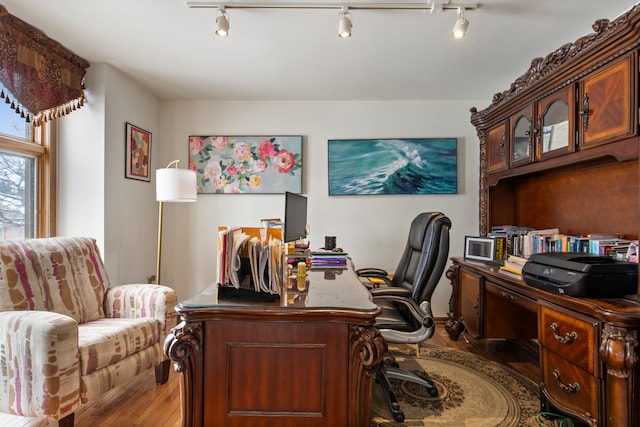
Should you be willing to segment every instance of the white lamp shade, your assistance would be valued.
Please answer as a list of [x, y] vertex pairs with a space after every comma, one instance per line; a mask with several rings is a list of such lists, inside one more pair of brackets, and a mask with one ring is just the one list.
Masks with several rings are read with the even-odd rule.
[[193, 202], [197, 201], [197, 185], [196, 172], [192, 170], [172, 168], [156, 169], [156, 200], [160, 202]]

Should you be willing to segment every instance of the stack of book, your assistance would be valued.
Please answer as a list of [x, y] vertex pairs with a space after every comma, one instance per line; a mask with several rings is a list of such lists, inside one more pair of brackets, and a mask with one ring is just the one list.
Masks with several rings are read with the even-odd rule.
[[345, 269], [347, 266], [347, 253], [343, 252], [337, 252], [326, 250], [319, 251], [312, 251], [310, 256], [311, 260], [311, 267], [314, 269], [328, 268], [337, 269]]
[[500, 266], [500, 271], [510, 274], [515, 274], [521, 276], [523, 267], [526, 262], [527, 262], [527, 258], [511, 255], [509, 255], [504, 261], [504, 265]]

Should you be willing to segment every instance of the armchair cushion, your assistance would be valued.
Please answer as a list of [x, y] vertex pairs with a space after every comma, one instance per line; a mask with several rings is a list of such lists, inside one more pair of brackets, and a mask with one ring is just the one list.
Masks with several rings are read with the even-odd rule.
[[66, 237], [35, 239], [23, 241], [10, 241], [0, 242], [0, 311], [17, 310], [32, 310], [51, 311], [66, 315], [81, 323], [99, 319], [105, 317], [103, 303], [105, 288], [109, 286], [109, 279], [99, 253], [95, 240], [88, 238]]
[[80, 353], [81, 367], [81, 375], [88, 375], [95, 371], [111, 365], [160, 341], [159, 334], [160, 329], [158, 320], [151, 318], [142, 318], [138, 319], [101, 319], [79, 325], [79, 336], [78, 345]]

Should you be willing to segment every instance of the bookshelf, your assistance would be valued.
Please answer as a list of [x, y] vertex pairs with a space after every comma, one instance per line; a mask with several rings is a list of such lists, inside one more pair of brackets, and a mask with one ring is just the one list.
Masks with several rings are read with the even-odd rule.
[[[559, 233], [578, 236], [592, 234], [619, 234], [630, 240], [639, 239], [640, 183], [638, 116], [640, 25], [640, 8], [640, 3], [613, 20], [600, 19], [593, 24], [593, 32], [560, 47], [543, 58], [533, 58], [530, 68], [503, 92], [495, 94], [492, 103], [484, 109], [471, 108], [471, 121], [476, 129], [480, 146], [479, 234], [486, 237], [493, 226], [512, 225], [540, 229], [558, 229]], [[640, 342], [640, 298], [637, 294], [615, 299], [574, 298], [529, 286], [519, 276], [501, 273], [497, 267], [455, 256], [447, 273], [453, 289], [446, 330], [454, 341], [464, 331], [477, 338], [517, 339], [539, 347], [541, 406], [542, 411], [567, 414], [591, 426], [640, 426]]]

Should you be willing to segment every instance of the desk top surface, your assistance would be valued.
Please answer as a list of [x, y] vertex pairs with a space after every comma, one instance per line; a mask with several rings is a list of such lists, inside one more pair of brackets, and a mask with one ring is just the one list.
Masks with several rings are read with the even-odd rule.
[[258, 307], [292, 310], [298, 309], [309, 310], [342, 310], [370, 312], [379, 310], [377, 305], [373, 303], [370, 293], [361, 282], [351, 267], [346, 269], [312, 269], [308, 271], [304, 281], [298, 280], [295, 276], [288, 279], [282, 289], [279, 300], [275, 302], [259, 302], [254, 300], [230, 299], [218, 299], [218, 287], [215, 283], [210, 285], [197, 295], [178, 304], [178, 311], [187, 311], [199, 309], [250, 307], [254, 309]]

